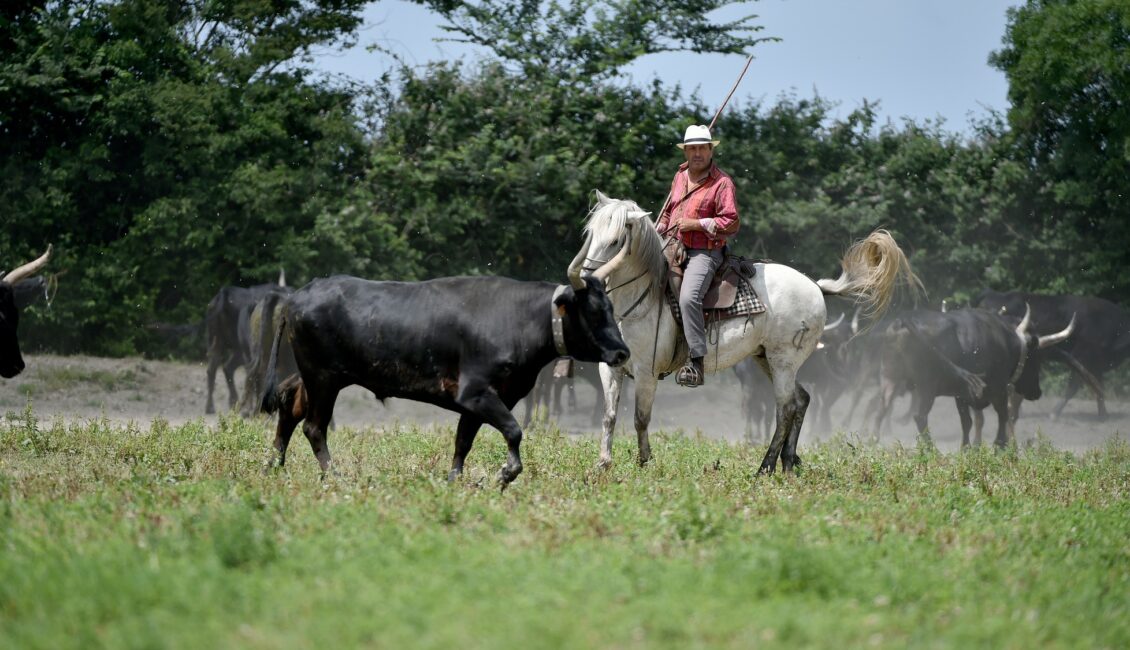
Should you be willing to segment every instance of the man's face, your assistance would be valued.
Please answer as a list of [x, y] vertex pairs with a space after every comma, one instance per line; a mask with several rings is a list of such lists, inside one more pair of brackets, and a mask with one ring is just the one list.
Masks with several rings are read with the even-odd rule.
[[693, 173], [700, 173], [706, 170], [710, 166], [712, 157], [712, 145], [708, 144], [689, 144], [684, 146], [684, 152], [689, 171]]

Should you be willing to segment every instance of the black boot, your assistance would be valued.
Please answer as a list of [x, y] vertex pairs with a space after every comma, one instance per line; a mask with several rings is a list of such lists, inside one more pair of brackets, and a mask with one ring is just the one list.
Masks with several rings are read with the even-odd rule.
[[693, 357], [680, 369], [676, 377], [676, 382], [680, 385], [688, 387], [696, 387], [704, 385], [704, 368], [703, 357]]

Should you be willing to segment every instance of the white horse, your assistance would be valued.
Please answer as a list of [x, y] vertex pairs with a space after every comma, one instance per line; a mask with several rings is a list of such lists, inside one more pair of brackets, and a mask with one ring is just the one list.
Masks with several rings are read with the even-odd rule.
[[[776, 407], [776, 428], [759, 472], [773, 473], [779, 456], [786, 472], [801, 462], [795, 450], [810, 395], [796, 382], [797, 371], [816, 348], [827, 317], [824, 295], [852, 296], [877, 316], [886, 309], [898, 281], [917, 282], [901, 249], [886, 231], [879, 230], [850, 247], [841, 261], [843, 271], [839, 279], [814, 281], [789, 266], [758, 262], [752, 284], [767, 310], [749, 319], [737, 318], [718, 322], [705, 361], [705, 369], [718, 372], [752, 355], [773, 384]], [[664, 297], [667, 270], [662, 241], [647, 213], [633, 201], [612, 199], [596, 191], [597, 200], [586, 223], [584, 245], [569, 267], [570, 274], [584, 270], [605, 281], [624, 338], [632, 352], [629, 362], [620, 368], [599, 367], [606, 400], [599, 465], [607, 468], [612, 462], [612, 438], [623, 380], [630, 373], [636, 385], [635, 425], [641, 466], [651, 458], [648, 431], [659, 375], [676, 371], [683, 360], [675, 358], [682, 324], [676, 323]]]

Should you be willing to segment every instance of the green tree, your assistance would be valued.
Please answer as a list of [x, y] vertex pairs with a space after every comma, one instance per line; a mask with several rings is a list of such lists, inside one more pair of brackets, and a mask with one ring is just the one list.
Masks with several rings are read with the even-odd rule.
[[[331, 269], [338, 258], [286, 257], [288, 252], [314, 250], [345, 234], [318, 226], [343, 213], [345, 195], [363, 171], [363, 139], [352, 110], [356, 92], [314, 79], [301, 62], [313, 45], [347, 37], [358, 24], [361, 1], [323, 0], [312, 2], [163, 2], [155, 0], [123, 0], [111, 3], [72, 2], [7, 5], [0, 25], [6, 64], [0, 67], [0, 123], [4, 124], [0, 162], [0, 199], [8, 210], [5, 227], [19, 238], [0, 243], [0, 259], [20, 259], [51, 241], [59, 251], [51, 269], [66, 271], [54, 306], [39, 310], [28, 340], [62, 351], [82, 349], [106, 353], [128, 353], [145, 344], [147, 320], [198, 320], [207, 301], [220, 286], [272, 280], [285, 264], [295, 277]], [[353, 230], [373, 231], [367, 219], [345, 221]]]
[[989, 60], [1008, 77], [1010, 107], [1008, 119], [1015, 151], [1010, 155], [1031, 173], [1014, 209], [1016, 224], [1035, 240], [1028, 265], [1034, 270], [1036, 288], [1097, 294], [1123, 301], [1130, 299], [1130, 281], [1124, 270], [1130, 267], [1130, 138], [1130, 14], [1130, 5], [1120, 0], [1034, 0], [1010, 11], [1004, 47]]

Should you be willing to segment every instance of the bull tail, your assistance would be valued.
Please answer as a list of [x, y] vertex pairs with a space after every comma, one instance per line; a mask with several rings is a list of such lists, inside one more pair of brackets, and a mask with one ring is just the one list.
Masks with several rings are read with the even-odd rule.
[[841, 260], [842, 274], [836, 279], [819, 279], [817, 284], [825, 295], [849, 296], [866, 306], [867, 315], [877, 320], [888, 308], [896, 287], [901, 282], [922, 291], [922, 283], [913, 272], [903, 251], [888, 231], [880, 229], [850, 246]]
[[279, 324], [273, 341], [264, 379], [264, 392], [260, 405], [260, 411], [269, 414], [275, 413], [280, 408], [280, 402], [278, 391], [277, 365], [279, 349], [286, 322], [286, 318], [284, 314], [279, 320]]
[[953, 362], [934, 347], [924, 335], [920, 332], [915, 324], [911, 321], [901, 320], [900, 323], [921, 345], [925, 349], [944, 367], [948, 369], [955, 376], [965, 383], [969, 398], [972, 402], [980, 400], [984, 392], [986, 385], [982, 377], [963, 368]]

